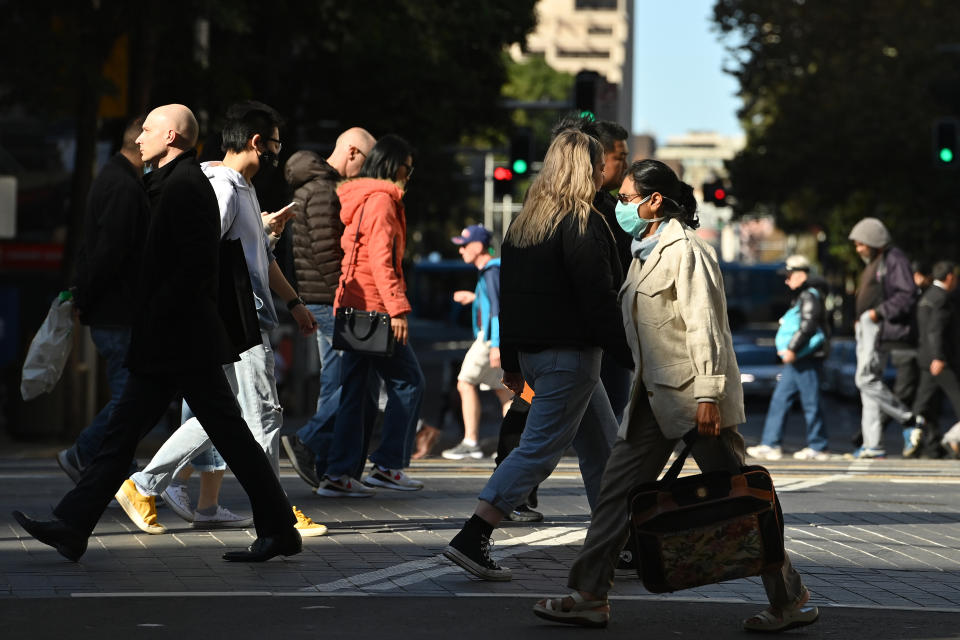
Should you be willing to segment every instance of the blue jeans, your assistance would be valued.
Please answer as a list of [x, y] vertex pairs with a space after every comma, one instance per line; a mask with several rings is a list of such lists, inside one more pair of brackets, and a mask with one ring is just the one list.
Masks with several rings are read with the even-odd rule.
[[828, 439], [820, 405], [820, 382], [822, 370], [822, 360], [817, 358], [806, 358], [784, 365], [781, 378], [778, 382], [770, 401], [762, 436], [762, 444], [773, 447], [781, 444], [783, 431], [787, 415], [795, 400], [799, 398], [804, 414], [807, 428], [807, 446], [816, 451], [825, 451], [828, 447]]
[[[318, 396], [316, 413], [297, 432], [297, 437], [316, 454], [315, 467], [318, 477], [322, 477], [326, 473], [327, 461], [334, 437], [334, 428], [337, 412], [340, 404], [341, 386], [341, 364], [342, 352], [332, 348], [334, 328], [334, 314], [332, 305], [307, 305], [308, 310], [314, 315], [318, 326], [316, 336], [321, 365], [320, 378], [320, 391]], [[371, 371], [370, 394], [370, 401], [373, 405], [366, 408], [375, 416], [377, 398], [379, 391], [378, 378]], [[373, 421], [365, 431], [364, 442], [368, 442]], [[363, 444], [365, 454], [367, 444]]]
[[93, 460], [100, 448], [109, 418], [125, 387], [130, 373], [124, 365], [130, 341], [130, 327], [121, 327], [90, 326], [91, 336], [97, 351], [106, 363], [106, 376], [111, 395], [110, 399], [87, 427], [79, 434], [73, 447], [77, 460], [82, 468], [88, 466]]
[[386, 386], [387, 397], [380, 445], [369, 457], [370, 461], [385, 468], [400, 469], [408, 466], [426, 382], [412, 347], [408, 344], [397, 344], [392, 357], [370, 356], [347, 351], [342, 354], [340, 403], [335, 420], [333, 440], [327, 459], [326, 474], [332, 477], [354, 474], [363, 464], [364, 432], [371, 428], [376, 417], [376, 405], [370, 402], [372, 373], [376, 373]]
[[333, 427], [340, 401], [341, 351], [333, 349], [332, 342], [334, 327], [333, 305], [311, 305], [306, 307], [315, 317], [317, 324], [316, 339], [321, 363], [320, 378], [320, 388], [316, 412], [310, 419], [297, 433], [297, 437], [317, 455], [318, 461], [326, 459], [333, 437]]
[[566, 449], [572, 445], [577, 453], [591, 511], [597, 502], [603, 472], [615, 438], [618, 426], [604, 388], [599, 381], [602, 352], [599, 348], [580, 349], [550, 349], [536, 353], [520, 352], [520, 365], [524, 378], [535, 392], [520, 443], [497, 468], [478, 497], [507, 515], [523, 501], [532, 488], [546, 479], [555, 468]]

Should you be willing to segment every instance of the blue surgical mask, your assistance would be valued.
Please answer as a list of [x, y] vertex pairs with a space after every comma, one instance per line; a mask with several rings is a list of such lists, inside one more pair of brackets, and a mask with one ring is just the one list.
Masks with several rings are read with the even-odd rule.
[[616, 206], [615, 211], [618, 223], [622, 229], [633, 237], [639, 239], [646, 230], [647, 226], [651, 223], [661, 221], [665, 218], [646, 219], [639, 216], [638, 210], [639, 206], [649, 200], [652, 194], [643, 198], [640, 202], [634, 203], [624, 203], [618, 202]]

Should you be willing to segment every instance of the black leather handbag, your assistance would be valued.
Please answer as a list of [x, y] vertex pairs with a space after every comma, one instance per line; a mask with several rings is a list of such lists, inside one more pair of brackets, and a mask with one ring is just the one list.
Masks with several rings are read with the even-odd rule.
[[670, 592], [728, 580], [763, 574], [779, 568], [784, 563], [783, 524], [782, 514], [769, 472], [761, 466], [739, 466], [739, 461], [730, 463], [740, 472], [719, 470], [677, 478], [697, 436], [694, 431], [684, 436], [686, 447], [661, 480], [641, 485], [632, 490], [628, 499], [632, 537], [639, 565], [638, 573], [646, 589], [653, 593]]
[[[375, 311], [362, 310], [351, 307], [338, 306], [336, 311], [332, 345], [334, 349], [354, 352], [368, 355], [390, 357], [394, 354], [395, 339], [389, 314]], [[361, 210], [350, 264], [356, 270], [356, 254], [359, 241], [363, 210]], [[344, 272], [339, 298], [341, 299], [348, 275]]]

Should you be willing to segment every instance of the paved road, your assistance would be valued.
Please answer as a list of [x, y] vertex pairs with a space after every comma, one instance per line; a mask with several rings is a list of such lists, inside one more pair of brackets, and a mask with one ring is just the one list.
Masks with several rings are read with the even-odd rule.
[[[490, 460], [465, 465], [435, 459], [417, 464], [410, 473], [427, 481], [427, 489], [414, 494], [385, 492], [365, 500], [318, 498], [284, 466], [282, 479], [294, 503], [332, 528], [329, 536], [306, 540], [302, 555], [258, 565], [229, 564], [219, 558], [224, 550], [246, 546], [253, 538], [252, 530], [197, 532], [164, 508], [160, 520], [172, 530], [165, 536], [139, 534], [119, 508], [108, 509], [81, 563], [73, 564], [26, 536], [8, 514], [13, 507], [43, 517], [70, 485], [51, 459], [0, 457], [0, 638], [56, 637], [102, 637], [105, 631], [181, 635], [210, 619], [216, 620], [217, 637], [243, 638], [265, 630], [341, 638], [366, 637], [379, 630], [423, 637], [455, 634], [468, 638], [519, 632], [535, 638], [551, 629], [530, 615], [529, 608], [539, 595], [564, 593], [567, 570], [584, 536], [588, 515], [575, 460], [567, 459], [541, 490], [541, 505], [548, 519], [534, 526], [507, 525], [495, 534], [495, 554], [515, 571], [512, 583], [489, 583], [472, 579], [438, 555], [473, 507], [475, 496], [493, 467]], [[840, 638], [960, 638], [960, 526], [960, 463], [941, 461], [888, 461], [803, 463], [791, 460], [769, 464], [777, 482], [786, 516], [787, 546], [822, 612], [823, 622], [803, 634]], [[613, 593], [614, 618], [607, 633], [632, 638], [640, 627], [653, 639], [716, 631], [716, 637], [738, 637], [737, 620], [764, 605], [759, 580], [741, 580], [658, 597], [647, 593], [636, 578], [624, 572]], [[239, 485], [228, 475], [223, 502], [241, 512], [247, 506]]]

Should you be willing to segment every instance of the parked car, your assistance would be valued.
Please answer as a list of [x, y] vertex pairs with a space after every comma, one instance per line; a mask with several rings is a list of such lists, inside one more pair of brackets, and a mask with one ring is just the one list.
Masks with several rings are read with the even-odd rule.
[[774, 341], [775, 330], [770, 324], [750, 325], [733, 333], [733, 346], [741, 376], [743, 390], [745, 397], [769, 398], [780, 378], [783, 365], [776, 352]]

